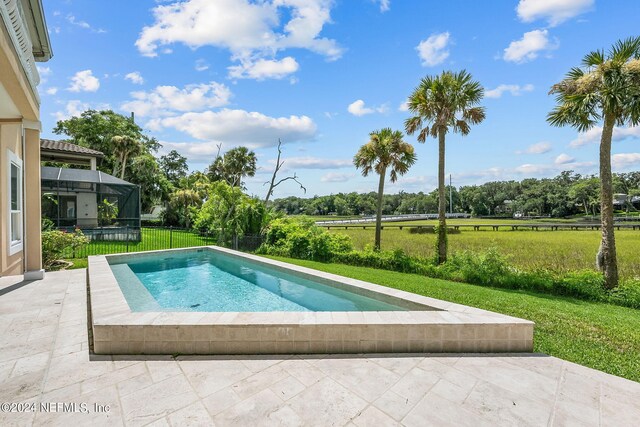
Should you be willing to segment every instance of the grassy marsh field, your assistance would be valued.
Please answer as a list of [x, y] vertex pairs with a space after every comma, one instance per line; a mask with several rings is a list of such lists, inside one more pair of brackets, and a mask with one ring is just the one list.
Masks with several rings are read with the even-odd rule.
[[[486, 230], [477, 231], [465, 229], [449, 235], [449, 251], [482, 251], [494, 247], [501, 253], [509, 257], [511, 262], [519, 268], [530, 270], [542, 268], [560, 272], [581, 269], [593, 269], [600, 239], [600, 232], [595, 230], [565, 230], [551, 231], [545, 230], [535, 231], [523, 230], [513, 231], [507, 228], [498, 231]], [[436, 235], [432, 233], [422, 234], [412, 234], [408, 228], [398, 229], [382, 229], [382, 249], [390, 250], [400, 248], [412, 255], [423, 257], [433, 257], [434, 253]], [[615, 232], [620, 272], [623, 278], [640, 277], [640, 231], [623, 229]], [[351, 237], [356, 249], [361, 249], [374, 244], [374, 228], [362, 229], [353, 228], [347, 229], [332, 228], [330, 232], [346, 234]], [[470, 225], [472, 220], [458, 220]], [[433, 220], [428, 224], [436, 224]]]

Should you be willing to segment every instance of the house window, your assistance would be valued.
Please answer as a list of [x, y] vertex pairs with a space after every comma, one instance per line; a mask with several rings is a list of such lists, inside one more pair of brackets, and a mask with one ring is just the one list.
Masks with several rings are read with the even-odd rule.
[[9, 165], [8, 169], [9, 175], [9, 234], [10, 238], [9, 243], [9, 255], [13, 255], [23, 249], [23, 239], [22, 208], [23, 204], [22, 183], [22, 161], [12, 152], [8, 150]]

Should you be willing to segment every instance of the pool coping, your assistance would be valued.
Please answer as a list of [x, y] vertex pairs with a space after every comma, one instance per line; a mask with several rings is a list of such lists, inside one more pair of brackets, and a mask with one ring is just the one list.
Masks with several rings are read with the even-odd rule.
[[[96, 256], [89, 257], [87, 272], [90, 300], [94, 353], [99, 354], [241, 354], [407, 352], [528, 352], [533, 350], [533, 322], [480, 309], [427, 297], [391, 288], [216, 246], [207, 246], [156, 251]], [[109, 258], [137, 259], [155, 256], [160, 253], [194, 251], [207, 250], [241, 258], [294, 275], [349, 289], [365, 295], [373, 292], [391, 300], [399, 300], [433, 309], [429, 310], [353, 312], [132, 312], [108, 263]]]

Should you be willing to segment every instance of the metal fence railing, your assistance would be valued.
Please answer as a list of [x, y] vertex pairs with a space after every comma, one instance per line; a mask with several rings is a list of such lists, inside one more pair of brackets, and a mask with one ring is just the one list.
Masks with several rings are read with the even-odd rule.
[[90, 243], [82, 248], [66, 253], [64, 257], [73, 258], [86, 258], [87, 256], [169, 249], [199, 246], [220, 245], [244, 251], [255, 251], [262, 243], [262, 235], [250, 235], [240, 236], [236, 239], [230, 239], [232, 242], [222, 242], [211, 233], [189, 229], [170, 227], [120, 227], [116, 228], [110, 227], [102, 228], [82, 229], [83, 233], [90, 238]]

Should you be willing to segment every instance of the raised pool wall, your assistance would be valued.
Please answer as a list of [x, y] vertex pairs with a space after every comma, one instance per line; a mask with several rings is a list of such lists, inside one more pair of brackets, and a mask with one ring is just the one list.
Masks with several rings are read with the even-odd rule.
[[[403, 291], [227, 249], [213, 246], [206, 247], [89, 257], [87, 275], [89, 290], [93, 350], [97, 354], [297, 354], [322, 353], [487, 352], [531, 352], [533, 348], [533, 322], [462, 305], [426, 297]], [[110, 267], [109, 260], [134, 259], [157, 256], [161, 253], [194, 251], [203, 249], [237, 257], [297, 276], [365, 295], [408, 307], [410, 311], [313, 312], [132, 312]]]

